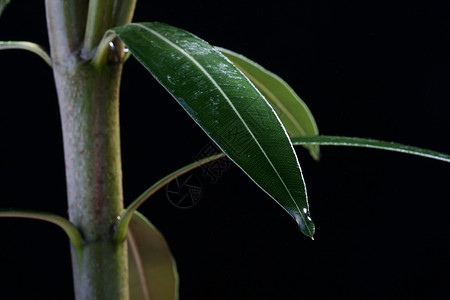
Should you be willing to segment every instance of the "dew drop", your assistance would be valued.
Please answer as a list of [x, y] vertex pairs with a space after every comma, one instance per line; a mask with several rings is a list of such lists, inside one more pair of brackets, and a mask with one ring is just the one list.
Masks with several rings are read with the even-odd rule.
[[167, 80], [168, 80], [170, 84], [175, 85], [175, 83], [171, 76], [172, 75], [167, 75]]

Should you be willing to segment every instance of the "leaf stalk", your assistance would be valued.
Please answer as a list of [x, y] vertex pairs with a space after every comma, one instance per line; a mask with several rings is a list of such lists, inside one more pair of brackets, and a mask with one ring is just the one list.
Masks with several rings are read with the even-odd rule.
[[46, 221], [56, 225], [64, 231], [68, 237], [72, 245], [73, 245], [79, 254], [84, 244], [84, 240], [79, 230], [67, 219], [57, 215], [49, 213], [44, 212], [32, 211], [25, 211], [9, 210], [7, 211], [0, 211], [0, 217], [4, 217], [23, 218], [39, 220]]
[[118, 242], [122, 242], [126, 237], [127, 228], [133, 214], [148, 198], [154, 194], [160, 189], [176, 178], [198, 167], [225, 156], [225, 153], [220, 153], [205, 158], [198, 161], [194, 162], [175, 171], [164, 177], [158, 181], [149, 188], [129, 205], [124, 212], [120, 218], [117, 224], [113, 239]]
[[341, 146], [358, 147], [369, 148], [392, 151], [397, 152], [419, 156], [442, 161], [450, 163], [450, 155], [435, 151], [422, 148], [405, 145], [397, 143], [383, 141], [371, 139], [337, 136], [326, 136], [297, 137], [292, 139], [293, 145], [310, 145], [333, 146]]
[[50, 67], [52, 67], [52, 63], [51, 59], [49, 55], [43, 48], [43, 47], [35, 43], [24, 41], [0, 41], [0, 50], [4, 50], [17, 49], [26, 50], [34, 53], [41, 57]]

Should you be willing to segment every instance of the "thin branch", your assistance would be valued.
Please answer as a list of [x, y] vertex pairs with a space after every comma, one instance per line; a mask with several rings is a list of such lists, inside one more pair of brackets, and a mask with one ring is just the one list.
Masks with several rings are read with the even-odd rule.
[[57, 215], [49, 213], [44, 212], [30, 211], [22, 211], [10, 210], [6, 211], [0, 211], [0, 217], [26, 218], [46, 221], [54, 224], [60, 227], [65, 232], [72, 244], [76, 248], [77, 252], [80, 251], [84, 243], [84, 241], [78, 229], [67, 219]]
[[349, 137], [333, 136], [311, 136], [309, 137], [302, 137], [292, 138], [293, 145], [310, 145], [333, 146], [343, 146], [358, 147], [371, 148], [391, 151], [414, 155], [415, 155], [438, 160], [450, 163], [450, 155], [449, 155], [435, 151], [422, 148], [405, 145], [397, 143], [383, 141], [371, 139]]
[[177, 170], [168, 175], [161, 179], [150, 187], [127, 207], [125, 211], [120, 218], [116, 228], [115, 234], [113, 239], [117, 242], [121, 242], [125, 239], [128, 225], [134, 212], [138, 209], [138, 207], [142, 204], [151, 196], [174, 179], [198, 167], [225, 156], [226, 155], [222, 153], [218, 153], [220, 154], [213, 155], [192, 163]]
[[[379, 149], [404, 153], [440, 160], [446, 162], [450, 162], [450, 155], [426, 149], [388, 142], [370, 139], [333, 136], [315, 136], [311, 137], [304, 137], [292, 138], [293, 145], [310, 145], [333, 146], [342, 146], [361, 147]], [[148, 189], [134, 201], [130, 204], [121, 217], [117, 225], [114, 240], [122, 242], [126, 235], [126, 231], [132, 215], [136, 211], [138, 207], [157, 191], [174, 179], [189, 171], [207, 163], [225, 156], [225, 154], [221, 153], [203, 159], [190, 164], [168, 175], [157, 182]]]
[[108, 54], [111, 49], [111, 44], [116, 37], [116, 35], [111, 31], [107, 31], [104, 35], [102, 39], [97, 48], [96, 54], [92, 60], [92, 64], [98, 69], [99, 69], [103, 66], [104, 66], [108, 58]]
[[0, 41], [0, 50], [4, 50], [17, 49], [26, 50], [34, 53], [41, 57], [50, 67], [52, 67], [52, 63], [51, 59], [49, 55], [43, 48], [43, 47], [37, 44], [31, 42], [21, 41]]

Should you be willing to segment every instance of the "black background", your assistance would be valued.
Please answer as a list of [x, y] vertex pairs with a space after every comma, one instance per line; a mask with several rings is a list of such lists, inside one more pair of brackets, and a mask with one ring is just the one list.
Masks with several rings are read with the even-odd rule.
[[[197, 172], [205, 192], [197, 206], [183, 211], [171, 205], [162, 190], [140, 209], [165, 235], [177, 261], [179, 271], [181, 299], [320, 299], [345, 298], [450, 299], [450, 198], [450, 167], [442, 162], [388, 152], [350, 148], [322, 147], [322, 162], [314, 162], [305, 150], [296, 148], [308, 188], [311, 212], [317, 228], [314, 242], [303, 236], [292, 219], [234, 165], [213, 184]], [[448, 1], [373, 2], [363, 1], [278, 1], [271, 2], [187, 1], [158, 3], [140, 0], [134, 21], [162, 21], [191, 31], [211, 43], [242, 53], [284, 78], [308, 104], [315, 117], [321, 134], [369, 137], [415, 145], [449, 153], [450, 5]], [[50, 68], [35, 55], [21, 51], [1, 51], [0, 56], [1, 208], [45, 210], [66, 216], [63, 154], [57, 102]], [[192, 161], [209, 140], [178, 105], [133, 58], [125, 65], [121, 96], [122, 143], [125, 197], [128, 203], [159, 178]], [[73, 295], [68, 241], [60, 229], [44, 222], [12, 219], [0, 219], [0, 294], [2, 299], [72, 299]], [[0, 40], [30, 40], [47, 46], [44, 1], [13, 1], [0, 20]]]

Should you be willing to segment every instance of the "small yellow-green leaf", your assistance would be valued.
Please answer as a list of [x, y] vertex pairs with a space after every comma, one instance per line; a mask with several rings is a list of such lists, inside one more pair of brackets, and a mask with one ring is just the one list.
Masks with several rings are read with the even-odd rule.
[[129, 257], [129, 269], [130, 299], [137, 300], [174, 300], [178, 299], [178, 275], [175, 261], [164, 237], [142, 214], [135, 212], [129, 224], [127, 236]]
[[[285, 81], [277, 75], [265, 69], [264, 67], [240, 54], [234, 52], [220, 47], [215, 47], [220, 51], [229, 59], [248, 77], [255, 86], [264, 96], [274, 109], [285, 127], [291, 138], [306, 136], [315, 136], [319, 134], [317, 125], [311, 111], [305, 103]], [[305, 145], [314, 159], [319, 160], [319, 145]]]

